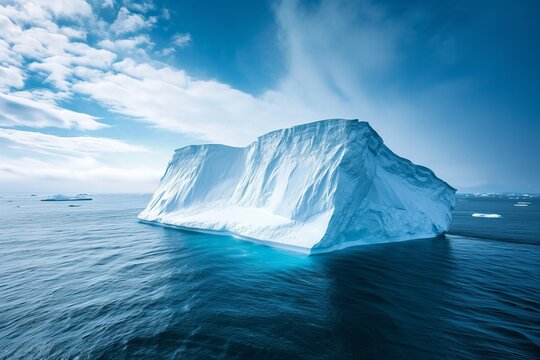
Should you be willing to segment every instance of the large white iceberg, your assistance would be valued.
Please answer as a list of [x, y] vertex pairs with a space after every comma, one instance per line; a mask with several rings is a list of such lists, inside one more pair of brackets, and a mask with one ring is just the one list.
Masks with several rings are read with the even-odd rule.
[[455, 189], [435, 176], [431, 170], [396, 155], [385, 146], [380, 136], [364, 121], [336, 119], [320, 121], [271, 132], [262, 136], [246, 147], [242, 148], [213, 144], [187, 146], [176, 150], [156, 191], [146, 208], [139, 215], [140, 221], [218, 234], [225, 234], [305, 253], [320, 253], [356, 245], [380, 243], [432, 237], [442, 234], [448, 229], [455, 200]]

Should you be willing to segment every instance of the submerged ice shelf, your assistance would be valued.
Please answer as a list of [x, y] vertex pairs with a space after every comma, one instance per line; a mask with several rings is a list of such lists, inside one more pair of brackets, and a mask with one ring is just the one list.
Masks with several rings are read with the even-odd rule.
[[250, 240], [306, 253], [326, 252], [351, 246], [438, 236], [448, 229], [455, 200], [455, 189], [435, 176], [431, 170], [396, 155], [385, 146], [381, 138], [365, 121], [336, 119], [314, 122], [268, 133], [244, 148], [213, 144], [187, 146], [176, 150], [155, 193], [147, 206], [138, 216], [141, 221], [206, 232], [231, 235]]

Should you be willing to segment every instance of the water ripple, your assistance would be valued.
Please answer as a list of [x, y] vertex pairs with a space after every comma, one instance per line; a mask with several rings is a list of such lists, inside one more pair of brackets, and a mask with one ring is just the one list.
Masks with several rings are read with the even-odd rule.
[[[535, 221], [516, 232], [519, 243], [492, 241], [490, 230], [466, 214], [469, 210], [458, 207], [453, 232], [458, 233], [470, 232], [485, 239], [461, 236], [359, 247], [321, 256], [305, 257], [230, 238], [197, 234], [139, 224], [135, 216], [148, 199], [142, 196], [100, 196], [78, 208], [70, 208], [64, 204], [40, 202], [25, 196], [15, 196], [0, 203], [0, 295], [0, 359], [114, 359], [137, 358], [182, 359], [273, 359], [296, 358], [323, 359], [364, 359], [503, 358], [537, 359], [540, 348], [540, 256], [535, 207], [519, 208], [468, 203], [475, 211], [505, 213], [504, 219], [516, 220], [510, 211], [519, 211]], [[513, 238], [507, 234], [498, 225], [490, 229], [500, 237]], [[516, 229], [516, 223], [510, 223], [507, 228]]]

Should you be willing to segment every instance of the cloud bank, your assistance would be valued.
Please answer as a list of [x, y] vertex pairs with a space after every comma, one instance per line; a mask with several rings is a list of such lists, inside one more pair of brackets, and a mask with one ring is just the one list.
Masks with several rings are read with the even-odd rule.
[[[404, 11], [397, 16], [377, 1], [323, 1], [306, 4], [292, 0], [281, 1], [275, 6], [276, 28], [286, 71], [273, 87], [259, 94], [251, 94], [214, 79], [197, 78], [184, 69], [165, 62], [164, 58], [196, 46], [189, 32], [175, 34], [168, 40], [167, 47], [159, 48], [149, 32], [171, 20], [171, 12], [150, 1], [109, 1], [100, 3], [81, 0], [9, 0], [0, 5], [0, 133], [10, 150], [14, 146], [44, 153], [70, 152], [71, 160], [60, 165], [54, 157], [33, 160], [28, 158], [4, 158], [3, 175], [9, 174], [30, 177], [47, 176], [95, 180], [110, 170], [117, 180], [146, 179], [137, 157], [144, 147], [116, 139], [90, 135], [65, 137], [37, 132], [58, 128], [81, 132], [104, 131], [111, 127], [107, 119], [69, 107], [70, 102], [83, 99], [126, 121], [187, 136], [195, 142], [217, 142], [232, 145], [244, 145], [263, 133], [274, 129], [325, 118], [358, 118], [369, 121], [391, 148], [414, 161], [429, 166], [456, 187], [473, 187], [485, 184], [490, 174], [487, 168], [462, 163], [466, 153], [456, 139], [462, 134], [452, 125], [453, 119], [464, 115], [452, 100], [459, 94], [463, 100], [476, 91], [475, 84], [465, 76], [439, 77], [429, 75], [446, 71], [459, 58], [454, 39], [442, 31], [421, 31], [431, 19], [422, 11]], [[132, 154], [122, 178], [113, 165], [116, 160], [103, 158], [103, 153]], [[466, 125], [462, 133], [476, 131], [474, 125]], [[113, 13], [106, 21], [103, 11]], [[91, 172], [91, 165], [103, 170]], [[417, 49], [421, 55], [411, 53], [411, 49]], [[32, 165], [36, 172], [23, 168]], [[483, 109], [475, 108], [479, 115]]]

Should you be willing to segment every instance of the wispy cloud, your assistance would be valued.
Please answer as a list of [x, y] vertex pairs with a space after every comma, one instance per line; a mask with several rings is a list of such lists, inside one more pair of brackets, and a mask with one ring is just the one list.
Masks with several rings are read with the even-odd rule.
[[[12, 184], [10, 189], [3, 185], [3, 190], [17, 190], [19, 185], [28, 187], [32, 186], [37, 190], [43, 191], [49, 187], [66, 191], [96, 191], [102, 190], [123, 192], [147, 190], [153, 188], [163, 169], [147, 167], [119, 166], [107, 165], [91, 157], [52, 159], [44, 160], [28, 157], [14, 159], [0, 155], [0, 184], [4, 183]], [[39, 186], [35, 184], [36, 179], [41, 182]], [[53, 181], [52, 185], [46, 181]]]
[[191, 34], [189, 33], [177, 33], [172, 39], [173, 44], [177, 46], [178, 47], [184, 47], [188, 46], [191, 41]]
[[79, 155], [83, 154], [92, 155], [97, 155], [109, 153], [126, 152], [147, 152], [148, 150], [144, 147], [132, 145], [122, 141], [108, 138], [84, 136], [72, 137], [66, 137], [58, 136], [32, 131], [25, 131], [10, 129], [4, 129], [0, 128], [0, 138], [8, 142], [11, 146], [29, 151], [34, 151], [52, 153], [57, 153], [71, 155]]
[[193, 79], [183, 71], [166, 66], [157, 68], [147, 64], [140, 64], [129, 58], [112, 66], [116, 72], [108, 72], [101, 77], [86, 81], [81, 81], [73, 86], [76, 91], [90, 96], [111, 110], [148, 123], [160, 128], [183, 133], [205, 140], [224, 142], [230, 144], [246, 144], [262, 132], [308, 118], [309, 110], [299, 106], [284, 107], [286, 99], [271, 94], [258, 98], [237, 90], [217, 81]]
[[[471, 83], [455, 74], [449, 79], [424, 75], [424, 69], [437, 72], [455, 57], [454, 41], [439, 34], [425, 34], [420, 47], [407, 47], [418, 40], [418, 29], [428, 21], [421, 12], [412, 12], [396, 17], [376, 1], [323, 0], [307, 6], [298, 1], [285, 0], [278, 3], [275, 12], [285, 70], [274, 86], [259, 94], [251, 94], [216, 79], [200, 78], [175, 65], [173, 55], [182, 54], [180, 48], [187, 46], [195, 47], [189, 32], [176, 34], [164, 49], [151, 32], [158, 22], [166, 22], [173, 13], [150, 1], [117, 0], [101, 3], [78, 0], [11, 0], [0, 5], [0, 126], [36, 128], [57, 127], [66, 129], [97, 130], [106, 128], [105, 120], [63, 107], [71, 99], [83, 99], [106, 109], [108, 114], [120, 114], [125, 121], [133, 120], [146, 125], [184, 134], [202, 141], [207, 141], [238, 145], [245, 144], [266, 131], [312, 120], [333, 117], [359, 118], [370, 121], [390, 146], [402, 155], [429, 166], [458, 186], [460, 177], [454, 173], [459, 159], [457, 142], [446, 144], [451, 150], [441, 150], [437, 145], [452, 138], [444, 124], [464, 114], [452, 99], [466, 99]], [[69, 151], [71, 145], [37, 135], [33, 145], [40, 151]], [[468, 179], [486, 179], [479, 167], [468, 166]], [[19, 139], [9, 142], [18, 146], [29, 146], [19, 133]], [[411, 86], [407, 76], [416, 77], [421, 86]], [[38, 148], [50, 140], [57, 150]], [[112, 140], [101, 145], [117, 149], [120, 145]], [[101, 13], [113, 14], [109, 23], [99, 17]], [[407, 72], [402, 69], [411, 62], [417, 70]], [[420, 49], [421, 53], [411, 57], [411, 49]], [[78, 167], [77, 174], [89, 174]], [[446, 160], [444, 167], [440, 160], [443, 156]], [[166, 56], [168, 63], [159, 62]], [[109, 165], [99, 164], [104, 170]]]
[[[150, 153], [145, 147], [129, 144], [123, 141], [109, 138], [82, 136], [74, 137], [63, 137], [31, 131], [25, 131], [0, 128], [0, 146], [10, 150], [12, 154], [4, 152], [0, 157], [0, 184], [5, 191], [22, 189], [34, 186], [36, 190], [45, 191], [49, 185], [52, 189], [74, 189], [71, 191], [96, 191], [103, 190], [120, 192], [143, 191], [150, 189], [156, 184], [163, 170], [159, 162], [153, 166], [143, 165], [133, 161], [131, 154], [137, 158], [141, 154]], [[123, 162], [118, 162], [118, 154], [126, 154], [131, 161]], [[35, 187], [35, 181], [39, 181], [39, 187]]]
[[[403, 26], [398, 22], [387, 20], [379, 8], [364, 1], [362, 7], [343, 2], [324, 1], [308, 10], [293, 1], [284, 1], [277, 9], [277, 18], [288, 69], [287, 73], [278, 86], [258, 96], [248, 94], [216, 80], [195, 78], [181, 69], [153, 61], [149, 58], [126, 58], [124, 53], [152, 43], [146, 34], [134, 34], [127, 38], [122, 36], [150, 28], [157, 19], [144, 14], [155, 5], [149, 1], [140, 8], [130, 1], [120, 8], [110, 30], [119, 37], [102, 39], [96, 43], [98, 47], [70, 38], [50, 19], [54, 14], [31, 20], [23, 5], [18, 10], [27, 21], [33, 21], [34, 26], [27, 29], [11, 20], [19, 18], [11, 15], [1, 36], [11, 45], [8, 49], [21, 58], [29, 62], [27, 69], [45, 75], [45, 80], [64, 93], [75, 93], [89, 96], [109, 110], [163, 129], [184, 133], [204, 140], [236, 144], [245, 144], [262, 133], [276, 128], [325, 117], [361, 117], [369, 120], [380, 119], [379, 123], [391, 128], [398, 120], [385, 122], [389, 115], [401, 114], [397, 119], [404, 119], [404, 112], [397, 102], [388, 109], [368, 96], [367, 88], [368, 76], [386, 71], [394, 60]], [[180, 47], [189, 44], [192, 35], [185, 33], [173, 37], [173, 43]], [[25, 73], [13, 71], [8, 86], [18, 86], [24, 79]], [[85, 119], [87, 130], [96, 125], [96, 119], [83, 114], [67, 113]], [[4, 123], [32, 125], [19, 117], [15, 119], [4, 119]], [[14, 13], [18, 9], [4, 7], [4, 12]], [[161, 55], [170, 54], [173, 50], [163, 49]], [[363, 18], [359, 21], [355, 15], [360, 10]], [[335, 43], [337, 38], [344, 39], [343, 44]]]
[[143, 13], [145, 13], [156, 8], [154, 1], [150, 0], [123, 0], [124, 3], [129, 9], [137, 11]]
[[83, 130], [94, 130], [101, 129], [108, 126], [106, 124], [98, 122], [96, 117], [82, 113], [76, 112], [60, 107], [49, 102], [39, 102], [25, 97], [5, 94], [0, 93], [0, 126], [10, 127], [21, 126], [40, 128], [51, 127], [68, 128], [77, 128]]
[[5, 90], [11, 88], [21, 88], [24, 86], [25, 76], [24, 72], [19, 68], [13, 65], [3, 66], [0, 65], [0, 90], [4, 89]]
[[102, 7], [105, 8], [109, 7], [110, 8], [114, 8], [115, 2], [114, 0], [104, 0], [102, 4]]
[[119, 12], [116, 19], [111, 26], [111, 30], [117, 34], [126, 34], [133, 33], [145, 28], [149, 28], [153, 26], [157, 20], [155, 17], [146, 18], [139, 14], [130, 12], [128, 8], [122, 7]]
[[[72, 39], [68, 35], [73, 37], [76, 30], [72, 30], [70, 34], [66, 35], [66, 28], [58, 28], [53, 22], [46, 27], [36, 27], [25, 28], [24, 22], [31, 20], [23, 16], [21, 22], [16, 24], [2, 14], [8, 12], [5, 8], [0, 7], [0, 17], [7, 26], [7, 31], [0, 32], [0, 37], [9, 51], [16, 55], [11, 58], [12, 68], [16, 66], [20, 71], [31, 71], [43, 75], [45, 81], [62, 90], [69, 88], [70, 78], [73, 74], [73, 69], [77, 66], [100, 69], [108, 68], [117, 56], [113, 53], [107, 50], [95, 48], [85, 43]], [[3, 81], [0, 86], [6, 87], [10, 84]]]
[[24, 3], [24, 7], [28, 12], [29, 14], [34, 13], [39, 13], [41, 9], [48, 11], [55, 17], [63, 19], [67, 18], [70, 19], [80, 16], [88, 17], [92, 15], [92, 10], [90, 5], [84, 0], [49, 0], [45, 1], [39, 0], [26, 0]]
[[170, 20], [171, 16], [170, 10], [166, 8], [163, 8], [162, 11], [162, 18], [166, 20]]
[[140, 35], [128, 38], [113, 40], [106, 39], [99, 42], [98, 45], [105, 49], [117, 52], [127, 51], [131, 51], [136, 49], [142, 46], [149, 47], [155, 46], [154, 44], [150, 39], [149, 35]]

